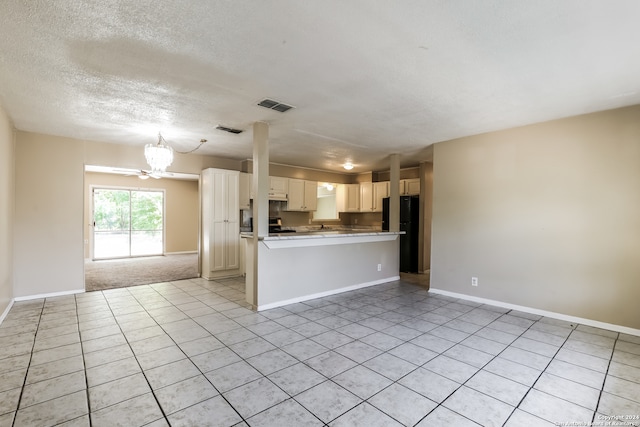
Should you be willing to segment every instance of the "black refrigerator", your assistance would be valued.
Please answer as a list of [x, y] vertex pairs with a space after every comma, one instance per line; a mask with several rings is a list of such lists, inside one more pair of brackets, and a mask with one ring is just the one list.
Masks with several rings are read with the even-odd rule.
[[[418, 262], [419, 258], [418, 254], [419, 242], [419, 196], [400, 196], [400, 231], [404, 231], [405, 234], [400, 235], [400, 272], [418, 273]], [[389, 231], [389, 198], [383, 198], [383, 218], [382, 227], [383, 231]]]

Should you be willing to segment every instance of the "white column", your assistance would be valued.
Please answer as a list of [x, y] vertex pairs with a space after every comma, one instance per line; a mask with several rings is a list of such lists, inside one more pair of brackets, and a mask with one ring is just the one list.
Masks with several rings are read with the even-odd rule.
[[392, 154], [390, 157], [390, 192], [389, 215], [389, 231], [400, 231], [399, 220], [400, 222], [399, 184], [400, 178], [400, 163], [399, 154]]
[[259, 279], [259, 261], [258, 257], [259, 247], [259, 237], [268, 236], [269, 230], [268, 220], [269, 210], [268, 194], [269, 190], [269, 158], [268, 135], [268, 124], [263, 122], [255, 122], [253, 125], [253, 184], [254, 193], [253, 204], [253, 236], [252, 240], [248, 246], [249, 248], [246, 259], [246, 301], [254, 307], [258, 307]]
[[257, 122], [253, 124], [253, 187], [255, 191], [253, 203], [254, 238], [268, 236], [268, 220], [269, 204], [268, 200], [269, 186], [269, 165], [268, 124], [264, 122]]

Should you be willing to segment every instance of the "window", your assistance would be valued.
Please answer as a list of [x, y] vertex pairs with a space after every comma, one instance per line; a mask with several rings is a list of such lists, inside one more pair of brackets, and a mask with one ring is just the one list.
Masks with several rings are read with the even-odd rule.
[[319, 183], [317, 191], [317, 210], [313, 212], [313, 220], [335, 220], [339, 219], [337, 208], [337, 204], [336, 191], [338, 184], [330, 183]]
[[164, 221], [164, 191], [94, 188], [93, 192], [94, 244], [93, 259], [101, 259], [156, 255], [163, 255], [164, 241], [163, 225]]

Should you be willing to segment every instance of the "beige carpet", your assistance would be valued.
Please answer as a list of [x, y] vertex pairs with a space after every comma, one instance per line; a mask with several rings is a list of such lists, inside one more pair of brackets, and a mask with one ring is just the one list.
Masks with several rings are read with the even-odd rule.
[[111, 260], [85, 261], [85, 291], [92, 291], [155, 283], [193, 278], [198, 277], [198, 254], [177, 254], [171, 255]]

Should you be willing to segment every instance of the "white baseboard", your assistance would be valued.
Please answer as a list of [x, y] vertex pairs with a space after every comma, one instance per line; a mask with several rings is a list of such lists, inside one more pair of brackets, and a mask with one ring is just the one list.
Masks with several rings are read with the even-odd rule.
[[262, 311], [296, 303], [333, 295], [341, 293], [390, 282], [395, 281], [400, 279], [400, 275], [359, 284], [337, 289], [304, 296], [257, 306], [257, 311]]
[[563, 314], [524, 306], [517, 305], [489, 299], [481, 298], [433, 288], [429, 288], [429, 292], [442, 295], [470, 301], [515, 310], [556, 319], [598, 328], [610, 330], [636, 336], [640, 336], [640, 329], [636, 329], [618, 325]]
[[13, 305], [15, 300], [13, 299], [11, 299], [7, 307], [4, 311], [0, 316], [0, 326], [8, 314]]
[[173, 255], [190, 254], [196, 254], [199, 252], [195, 251], [180, 251], [176, 252], [165, 252], [164, 255]]
[[74, 290], [59, 292], [43, 294], [32, 295], [13, 298], [17, 301], [24, 301], [45, 298], [51, 298], [61, 296], [69, 295], [74, 294], [83, 293], [86, 291], [83, 289]]

